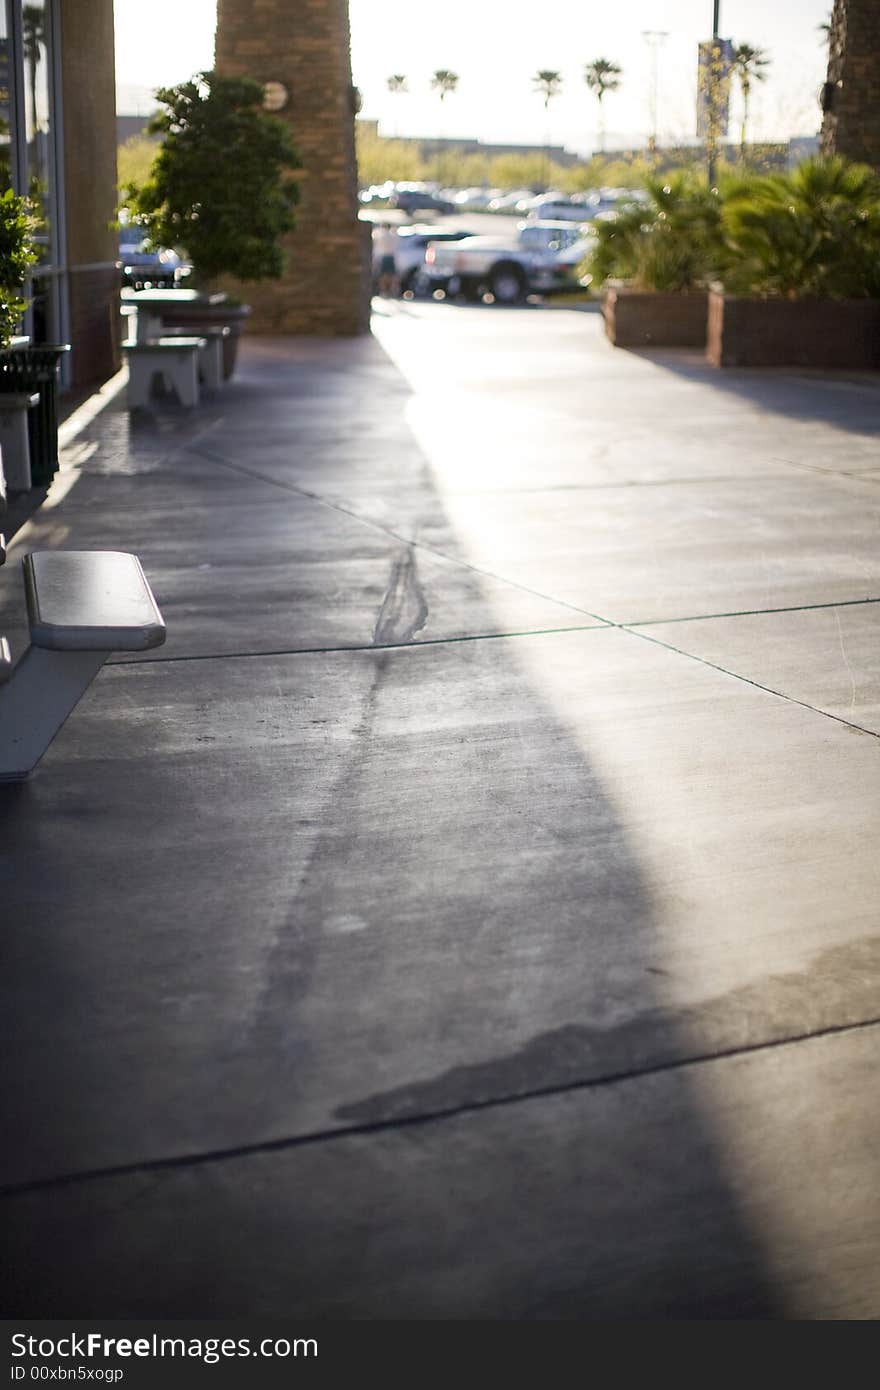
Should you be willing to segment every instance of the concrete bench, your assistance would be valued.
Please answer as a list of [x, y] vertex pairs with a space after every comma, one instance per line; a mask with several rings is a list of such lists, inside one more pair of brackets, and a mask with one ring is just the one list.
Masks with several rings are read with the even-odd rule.
[[149, 405], [155, 377], [161, 376], [167, 388], [175, 391], [182, 406], [196, 406], [199, 400], [198, 363], [200, 354], [206, 345], [206, 338], [199, 336], [178, 336], [139, 342], [130, 340], [121, 344], [129, 364], [129, 406], [134, 407]]
[[28, 777], [112, 651], [141, 651], [161, 645], [165, 639], [165, 626], [137, 556], [118, 552], [45, 551], [25, 556], [23, 566], [31, 644], [13, 667], [5, 641], [0, 662], [0, 781], [16, 781]]
[[[197, 325], [195, 332], [206, 341], [199, 360], [199, 381], [210, 389], [218, 389], [223, 385], [224, 379], [223, 363], [224, 359], [224, 339], [230, 335], [230, 328], [226, 325]], [[184, 338], [192, 335], [193, 328], [163, 326], [161, 333], [162, 339], [175, 338]]]

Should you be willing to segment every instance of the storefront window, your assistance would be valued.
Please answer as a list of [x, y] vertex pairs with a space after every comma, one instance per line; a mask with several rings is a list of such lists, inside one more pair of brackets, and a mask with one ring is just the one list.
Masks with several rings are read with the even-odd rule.
[[13, 186], [13, 104], [12, 95], [13, 73], [8, 21], [5, 4], [0, 3], [0, 194]]
[[49, 60], [49, 17], [45, 0], [37, 0], [22, 6], [22, 47], [25, 83], [24, 104], [27, 159], [27, 189], [37, 221], [37, 240], [41, 263], [53, 261], [51, 242], [53, 218], [52, 200], [50, 71]]
[[63, 241], [58, 221], [60, 164], [56, 147], [59, 132], [55, 117], [56, 85], [54, 74], [55, 40], [59, 25], [58, 0], [0, 0], [0, 192], [10, 187], [29, 198], [34, 219], [37, 260], [27, 296], [31, 302], [22, 327], [35, 343], [62, 341], [66, 317], [66, 275], [61, 248]]

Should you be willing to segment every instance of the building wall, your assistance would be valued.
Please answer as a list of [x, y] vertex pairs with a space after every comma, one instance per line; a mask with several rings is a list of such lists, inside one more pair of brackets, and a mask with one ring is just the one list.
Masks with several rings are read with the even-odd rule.
[[61, 7], [61, 71], [66, 235], [69, 292], [72, 384], [77, 387], [108, 378], [119, 366], [119, 289], [117, 232], [113, 229], [116, 216], [116, 129], [113, 0], [65, 0]]
[[279, 116], [289, 122], [305, 166], [300, 179], [301, 197], [295, 230], [286, 238], [287, 270], [282, 281], [235, 287], [253, 308], [249, 331], [272, 334], [340, 335], [367, 332], [369, 317], [369, 228], [357, 218], [357, 188], [354, 143], [354, 94], [351, 78], [347, 0], [219, 0], [215, 66], [220, 73], [282, 83], [290, 96]]
[[880, 169], [880, 0], [835, 0], [831, 23], [828, 75], [823, 100], [824, 113], [820, 146], [825, 154], [837, 153]]

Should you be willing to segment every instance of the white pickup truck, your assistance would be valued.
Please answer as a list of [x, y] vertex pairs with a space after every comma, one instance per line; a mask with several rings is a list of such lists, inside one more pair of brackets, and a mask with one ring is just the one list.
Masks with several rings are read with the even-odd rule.
[[546, 221], [519, 223], [514, 235], [471, 236], [459, 243], [429, 243], [425, 258], [425, 270], [435, 288], [473, 299], [489, 292], [498, 303], [510, 304], [519, 302], [528, 294], [552, 291], [575, 285], [576, 267], [590, 249], [591, 230], [582, 224]]

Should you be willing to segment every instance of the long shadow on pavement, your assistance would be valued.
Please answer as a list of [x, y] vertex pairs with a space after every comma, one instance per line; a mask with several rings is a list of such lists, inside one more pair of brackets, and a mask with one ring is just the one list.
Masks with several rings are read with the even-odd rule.
[[[519, 658], [519, 643], [579, 644], [585, 666], [600, 660], [607, 632], [549, 613], [535, 636], [506, 638], [481, 576], [456, 557], [424, 587], [421, 550], [302, 493], [300, 464], [334, 434], [333, 469], [344, 468], [344, 439], [356, 438], [358, 485], [419, 484], [427, 513], [442, 506], [402, 417], [407, 391], [375, 343], [254, 345], [232, 391], [204, 420], [241, 451], [241, 474], [210, 460], [211, 441], [110, 417], [91, 426], [81, 482], [21, 542], [138, 549], [157, 571], [168, 609], [189, 613], [192, 649], [180, 640], [168, 658], [107, 668], [28, 786], [0, 789], [0, 879], [4, 908], [2, 995], [9, 1061], [5, 1081], [6, 1316], [572, 1317], [769, 1317], [776, 1311], [758, 1244], [731, 1189], [728, 1163], [684, 1062], [693, 1054], [686, 1018], [665, 1006], [657, 983], [664, 971], [649, 886], [601, 777]], [[196, 639], [206, 574], [215, 588], [207, 645]], [[262, 451], [272, 451], [276, 473], [286, 446], [290, 465], [280, 484], [261, 473]], [[241, 599], [240, 574], [250, 563], [259, 580]], [[421, 643], [429, 610], [441, 635]], [[337, 597], [358, 591], [362, 599], [340, 613]]]

